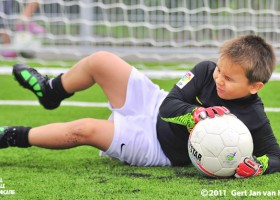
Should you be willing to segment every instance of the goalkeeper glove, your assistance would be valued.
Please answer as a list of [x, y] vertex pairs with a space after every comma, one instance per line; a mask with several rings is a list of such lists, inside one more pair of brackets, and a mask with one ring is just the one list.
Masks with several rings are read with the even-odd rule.
[[173, 118], [162, 118], [164, 121], [178, 124], [183, 125], [187, 127], [189, 133], [191, 132], [194, 127], [199, 121], [204, 119], [208, 117], [214, 118], [216, 114], [218, 115], [222, 115], [230, 113], [230, 112], [226, 107], [220, 106], [213, 106], [215, 107], [210, 107], [206, 108], [202, 107], [197, 107], [191, 112], [193, 113], [188, 113], [184, 115], [175, 117]]
[[220, 116], [224, 115], [225, 114], [229, 114], [230, 112], [226, 107], [222, 106], [215, 106], [206, 108], [202, 107], [197, 107], [193, 112], [193, 118], [196, 125], [200, 120], [206, 119], [207, 117], [214, 118], [216, 114]]
[[252, 158], [245, 158], [243, 162], [240, 163], [236, 170], [236, 172], [234, 176], [237, 178], [246, 178], [254, 176], [258, 176], [262, 174], [264, 172], [263, 167], [260, 163], [256, 158], [254, 155]]

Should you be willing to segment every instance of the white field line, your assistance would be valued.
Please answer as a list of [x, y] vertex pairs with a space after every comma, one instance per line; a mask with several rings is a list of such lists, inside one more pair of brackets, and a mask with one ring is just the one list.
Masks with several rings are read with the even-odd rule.
[[[142, 72], [148, 76], [150, 78], [155, 78], [159, 79], [164, 78], [178, 78], [182, 77], [185, 73], [184, 71], [162, 70], [142, 70]], [[97, 102], [81, 102], [65, 101], [61, 104], [65, 106], [88, 107], [107, 107], [109, 103]], [[0, 100], [0, 105], [4, 105], [33, 106], [37, 106], [40, 104], [36, 101], [29, 101], [9, 100]], [[65, 72], [69, 69], [63, 68], [38, 68], [39, 73], [55, 76]], [[12, 67], [8, 67], [7, 66], [3, 67], [0, 67], [0, 74], [4, 75], [8, 75], [12, 74]], [[280, 112], [280, 108], [266, 108], [264, 109], [268, 112]], [[280, 73], [273, 73], [271, 80], [280, 80]]]
[[[82, 107], [108, 107], [108, 103], [104, 102], [87, 102], [69, 101], [65, 101], [60, 105], [65, 106]], [[0, 106], [4, 105], [21, 106], [39, 106], [41, 105], [37, 102], [39, 101], [19, 100], [0, 100]], [[280, 108], [278, 108], [266, 107], [265, 110], [267, 112], [280, 112]]]
[[[166, 79], [171, 78], [169, 79], [176, 78], [181, 78], [186, 72], [187, 71], [179, 70], [149, 70], [145, 69], [143, 70], [139, 70], [141, 71], [150, 78], [159, 79]], [[37, 68], [38, 72], [45, 75], [55, 76], [60, 74], [63, 73], [64, 73], [69, 69], [65, 68]], [[12, 74], [12, 67], [4, 66], [2, 67], [1, 65], [0, 70], [0, 74], [4, 75], [8, 75]], [[280, 73], [273, 73], [271, 79], [269, 80], [280, 80]]]
[[[66, 106], [83, 107], [108, 107], [108, 103], [104, 102], [85, 102], [69, 101], [65, 101], [61, 103], [62, 106]], [[24, 100], [0, 100], [0, 105], [5, 105], [22, 106], [38, 106], [40, 105], [38, 101]]]

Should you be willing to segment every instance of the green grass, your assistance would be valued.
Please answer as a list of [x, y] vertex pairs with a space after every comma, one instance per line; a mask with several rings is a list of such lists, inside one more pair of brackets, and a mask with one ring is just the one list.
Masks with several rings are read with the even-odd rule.
[[[27, 149], [12, 148], [0, 150], [0, 179], [5, 186], [4, 190], [13, 190], [17, 193], [13, 195], [0, 195], [4, 199], [47, 199], [51, 200], [56, 199], [139, 199], [194, 199], [214, 199], [214, 197], [202, 197], [201, 192], [204, 188], [210, 193], [214, 190], [220, 194], [220, 199], [252, 199], [256, 197], [249, 197], [249, 191], [276, 191], [278, 196], [279, 184], [279, 173], [270, 175], [241, 180], [237, 179], [213, 179], [202, 176], [192, 165], [185, 167], [142, 167], [128, 166], [116, 160], [99, 156], [97, 149], [86, 146], [65, 150], [50, 150], [34, 147]], [[53, 111], [48, 111], [39, 106], [2, 106], [0, 108], [1, 113], [0, 120], [2, 125], [16, 125], [37, 126], [54, 122], [64, 122], [86, 117], [107, 118], [110, 114], [108, 108], [83, 108], [63, 106]], [[35, 100], [36, 98], [28, 91], [19, 87], [10, 75], [0, 75], [0, 81], [1, 87], [0, 100]], [[267, 107], [280, 107], [280, 96], [279, 92], [280, 82], [275, 81], [267, 84], [264, 90], [260, 93]], [[77, 94], [68, 101], [87, 101], [106, 102], [105, 97], [97, 86], [91, 89]], [[270, 120], [279, 142], [280, 140], [280, 126], [279, 121], [280, 113], [267, 113]], [[169, 90], [177, 80], [153, 80], [163, 88]], [[242, 196], [235, 196], [230, 192], [239, 191]], [[257, 199], [272, 199], [263, 194]]]

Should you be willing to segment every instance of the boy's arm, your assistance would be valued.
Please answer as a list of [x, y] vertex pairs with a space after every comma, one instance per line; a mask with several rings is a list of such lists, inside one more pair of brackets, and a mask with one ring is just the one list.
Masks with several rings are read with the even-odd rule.
[[187, 127], [189, 131], [193, 129], [195, 125], [196, 124], [201, 120], [208, 118], [206, 117], [214, 118], [216, 114], [220, 116], [225, 114], [229, 114], [230, 112], [226, 107], [220, 106], [214, 106], [212, 107], [205, 108], [203, 107], [195, 107], [193, 111], [190, 113], [173, 117], [166, 118], [162, 117], [163, 120], [169, 122], [179, 124]]
[[[201, 107], [201, 103], [197, 99], [198, 95], [204, 87], [211, 74], [211, 78], [213, 71], [214, 67], [214, 63], [208, 62], [202, 62], [197, 65], [190, 71], [185, 74], [177, 83], [172, 89], [167, 96], [163, 102], [159, 110], [160, 116], [164, 121], [181, 125], [186, 126], [190, 130], [194, 127], [197, 122], [208, 117], [215, 117], [215, 114], [222, 115], [229, 112], [229, 110], [223, 107], [209, 107], [207, 108]], [[209, 70], [208, 66], [209, 67], [213, 70]]]
[[244, 161], [240, 163], [236, 171], [236, 177], [241, 178], [245, 178], [265, 174], [270, 174], [276, 172], [280, 172], [280, 148], [276, 138], [274, 134], [270, 123], [267, 117], [262, 108], [262, 112], [259, 112], [257, 116], [262, 116], [261, 121], [259, 122], [251, 122], [255, 124], [248, 124], [251, 128], [250, 131], [253, 139], [254, 145], [254, 150], [253, 154], [254, 156], [250, 159], [244, 159]]

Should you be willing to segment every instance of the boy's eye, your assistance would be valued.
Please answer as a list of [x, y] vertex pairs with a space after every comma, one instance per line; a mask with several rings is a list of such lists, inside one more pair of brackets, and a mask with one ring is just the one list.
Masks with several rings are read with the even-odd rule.
[[232, 80], [231, 79], [231, 78], [227, 76], [224, 78], [228, 81]]

